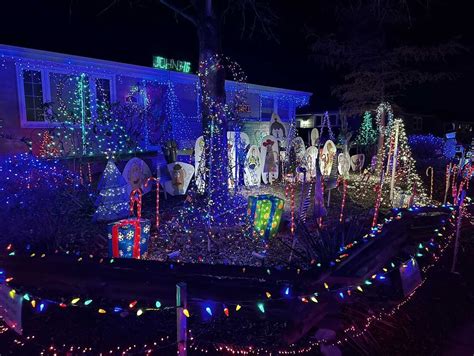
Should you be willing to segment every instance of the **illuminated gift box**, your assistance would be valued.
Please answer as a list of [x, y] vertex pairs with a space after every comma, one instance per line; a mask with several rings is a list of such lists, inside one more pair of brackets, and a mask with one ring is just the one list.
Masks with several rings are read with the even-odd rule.
[[150, 237], [150, 232], [151, 224], [149, 219], [143, 219], [132, 218], [128, 219], [125, 219], [109, 224], [108, 228], [109, 256], [115, 258], [134, 258], [139, 259], [145, 257], [148, 248], [148, 244]]
[[407, 191], [403, 191], [399, 188], [395, 188], [394, 193], [394, 195], [392, 203], [392, 207], [395, 208], [408, 208], [412, 205], [414, 204], [415, 200], [413, 197], [412, 192]]
[[260, 195], [258, 196], [249, 196], [248, 203], [248, 214], [253, 220], [254, 230], [257, 236], [259, 236], [265, 239], [273, 238], [277, 234], [284, 206], [284, 200], [278, 197], [271, 195]]

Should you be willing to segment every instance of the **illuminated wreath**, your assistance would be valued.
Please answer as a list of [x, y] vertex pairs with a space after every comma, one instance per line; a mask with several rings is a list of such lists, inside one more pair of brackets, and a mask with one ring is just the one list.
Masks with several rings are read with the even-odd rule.
[[[387, 102], [381, 102], [377, 108], [376, 113], [377, 111], [376, 118], [376, 122], [378, 129], [379, 133], [386, 135], [388, 135], [389, 131], [392, 126], [394, 117], [391, 105]], [[387, 113], [388, 117], [387, 125], [383, 126], [381, 122], [381, 118], [383, 113]]]
[[[216, 54], [206, 60], [199, 62], [199, 68], [198, 75], [200, 82], [202, 94], [203, 104], [210, 109], [223, 112], [227, 115], [232, 114], [246, 103], [247, 93], [247, 76], [239, 64], [228, 57], [218, 54]], [[229, 92], [232, 93], [232, 99], [226, 103], [218, 103], [209, 95], [209, 91], [207, 89], [207, 81], [205, 80], [210, 74], [210, 72], [217, 69], [223, 69], [231, 75], [231, 79], [237, 84], [231, 85]]]

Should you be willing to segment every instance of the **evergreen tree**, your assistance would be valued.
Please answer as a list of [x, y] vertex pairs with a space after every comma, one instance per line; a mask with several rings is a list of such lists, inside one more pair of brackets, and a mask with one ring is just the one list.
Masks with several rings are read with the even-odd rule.
[[376, 142], [378, 135], [377, 130], [373, 128], [372, 117], [370, 112], [366, 111], [364, 114], [363, 121], [359, 130], [359, 132], [355, 140], [356, 144], [367, 147], [372, 145]]
[[99, 197], [97, 201], [97, 209], [94, 215], [95, 220], [116, 220], [122, 218], [127, 217], [129, 213], [129, 198], [127, 192], [127, 184], [113, 161], [109, 160], [100, 181], [98, 186], [99, 192]]
[[[416, 170], [416, 162], [412, 155], [405, 129], [405, 125], [402, 119], [398, 118], [393, 121], [392, 129], [390, 131], [390, 135], [386, 142], [386, 151], [388, 154], [388, 174], [385, 178], [386, 182], [390, 181], [393, 159], [393, 152], [390, 151], [390, 147], [395, 145], [396, 128], [398, 125], [398, 141], [396, 167], [395, 186], [405, 191], [411, 192], [415, 190], [417, 195], [423, 200], [426, 199], [426, 193], [421, 179]], [[390, 187], [388, 183], [386, 187]]]

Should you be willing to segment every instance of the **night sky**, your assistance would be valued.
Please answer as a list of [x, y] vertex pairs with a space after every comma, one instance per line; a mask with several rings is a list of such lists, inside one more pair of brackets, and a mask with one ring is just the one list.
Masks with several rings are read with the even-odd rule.
[[[152, 55], [156, 54], [171, 58], [190, 60], [196, 69], [198, 55], [195, 29], [185, 20], [176, 16], [157, 1], [142, 1], [142, 6], [133, 5], [127, 0], [122, 0], [100, 15], [100, 11], [113, 0], [47, 0], [17, 1], [3, 2], [0, 17], [0, 43], [110, 60], [147, 66], [151, 66]], [[227, 18], [224, 32], [224, 53], [239, 62], [248, 75], [249, 82], [313, 92], [314, 96], [311, 105], [312, 110], [338, 109], [338, 101], [330, 94], [330, 88], [339, 77], [337, 72], [321, 68], [310, 59], [305, 27], [329, 30], [335, 23], [320, 1], [272, 1], [274, 12], [279, 18], [274, 31], [279, 41], [269, 40], [259, 32], [250, 38], [245, 34], [242, 39], [240, 18]], [[471, 49], [448, 64], [453, 70], [459, 73], [459, 80], [415, 87], [407, 93], [405, 105], [415, 113], [434, 114], [441, 118], [473, 121], [470, 105], [472, 101], [474, 73], [473, 69], [474, 57]], [[417, 29], [412, 36], [428, 37], [432, 42], [457, 36], [465, 46], [472, 49], [474, 37], [469, 31], [472, 24], [466, 1], [455, 0], [451, 1], [432, 1], [430, 14], [417, 23]]]

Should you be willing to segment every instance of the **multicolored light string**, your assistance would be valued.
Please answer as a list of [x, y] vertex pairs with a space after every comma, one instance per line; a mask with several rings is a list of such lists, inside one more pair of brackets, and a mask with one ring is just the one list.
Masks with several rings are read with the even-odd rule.
[[155, 182], [156, 186], [156, 198], [155, 223], [157, 231], [159, 231], [159, 196], [160, 178], [150, 177], [145, 181], [145, 185], [143, 186], [147, 187], [153, 180]]

